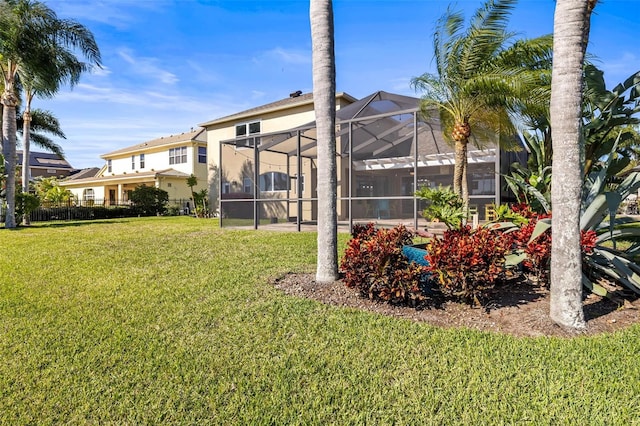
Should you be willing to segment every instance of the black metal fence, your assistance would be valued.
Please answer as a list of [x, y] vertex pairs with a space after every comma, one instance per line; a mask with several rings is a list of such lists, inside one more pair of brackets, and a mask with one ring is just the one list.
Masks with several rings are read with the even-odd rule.
[[[71, 200], [73, 201], [58, 203], [44, 203], [30, 214], [30, 222], [36, 222], [86, 220], [108, 219], [140, 216], [139, 210], [131, 202], [117, 203], [110, 201], [84, 201], [80, 202]], [[192, 204], [191, 200], [179, 199], [181, 200], [170, 200], [163, 215], [169, 215], [173, 216], [182, 215], [188, 215], [192, 214]], [[0, 200], [0, 222], [4, 223], [5, 219], [4, 200]]]

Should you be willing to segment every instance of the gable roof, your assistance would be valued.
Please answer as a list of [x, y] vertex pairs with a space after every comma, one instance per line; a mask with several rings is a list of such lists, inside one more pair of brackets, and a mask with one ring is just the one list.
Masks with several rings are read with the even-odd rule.
[[96, 167], [90, 167], [92, 168], [87, 168], [75, 171], [64, 180], [75, 180], [87, 178], [92, 178], [97, 176], [101, 169], [102, 168]]
[[[296, 97], [294, 92], [290, 97], [286, 98], [270, 103], [252, 108], [200, 124], [199, 126], [204, 127], [224, 123], [231, 121], [237, 121], [244, 118], [253, 117], [261, 113], [268, 113], [292, 108], [292, 107], [304, 105], [313, 103], [313, 94], [309, 93], [296, 95]], [[336, 93], [336, 98], [343, 98], [351, 102], [357, 101], [357, 99], [346, 93], [342, 92]]]
[[[29, 167], [33, 167], [59, 169], [72, 170], [74, 169], [67, 160], [53, 153], [38, 152], [30, 151], [29, 154], [29, 162], [28, 160]], [[17, 153], [18, 160], [17, 165], [23, 165], [23, 151], [19, 150]]]
[[167, 137], [162, 137], [120, 149], [101, 155], [100, 158], [106, 158], [133, 152], [138, 152], [152, 148], [175, 144], [182, 142], [197, 140], [206, 144], [206, 140], [197, 139], [204, 134], [205, 129], [201, 128], [198, 128], [189, 132], [185, 132]]
[[128, 181], [132, 182], [156, 179], [159, 177], [163, 177], [186, 178], [190, 176], [189, 174], [170, 168], [157, 171], [152, 170], [138, 173], [122, 174], [110, 176], [86, 176], [74, 178], [72, 177], [64, 179], [61, 183], [62, 186], [75, 186], [81, 184], [98, 184], [100, 185], [115, 181]]

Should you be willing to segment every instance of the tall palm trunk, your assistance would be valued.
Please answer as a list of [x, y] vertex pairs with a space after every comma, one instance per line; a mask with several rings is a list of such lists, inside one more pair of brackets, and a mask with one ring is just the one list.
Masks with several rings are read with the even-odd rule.
[[453, 191], [462, 198], [465, 210], [467, 208], [469, 203], [469, 199], [467, 175], [467, 165], [468, 143], [468, 139], [462, 140], [455, 140], [454, 148], [455, 154], [453, 185]]
[[333, 12], [331, 0], [310, 0], [310, 12], [312, 47], [313, 89], [314, 106], [316, 118], [318, 159], [318, 215], [317, 262], [316, 281], [321, 283], [335, 281], [337, 277], [337, 182], [336, 159], [335, 118], [336, 107], [335, 94], [336, 93], [334, 43]]
[[[31, 176], [30, 173], [30, 135], [31, 123], [30, 100], [27, 98], [27, 105], [23, 114], [23, 149], [22, 172], [22, 193], [29, 193], [29, 185]], [[30, 224], [29, 214], [24, 214], [22, 220], [22, 224], [26, 226]]]
[[456, 122], [452, 131], [452, 138], [454, 141], [455, 161], [454, 168], [454, 181], [453, 188], [454, 192], [462, 198], [465, 211], [468, 211], [469, 199], [467, 172], [468, 158], [467, 160], [469, 139], [471, 132], [471, 127], [467, 118], [459, 118]]
[[595, 0], [557, 0], [554, 21], [554, 51], [550, 110], [552, 129], [553, 153], [551, 198], [553, 211], [552, 222], [551, 289], [550, 318], [562, 326], [578, 329], [586, 328], [582, 304], [582, 274], [580, 236], [580, 207], [582, 184], [582, 178], [580, 157], [581, 147], [581, 109], [583, 77], [583, 65], [588, 37], [588, 25]]
[[3, 153], [5, 161], [6, 185], [5, 197], [6, 195], [7, 208], [5, 212], [5, 228], [10, 229], [16, 227], [15, 212], [16, 170], [16, 107], [18, 103], [18, 99], [14, 92], [14, 80], [11, 78], [5, 80], [5, 90], [2, 95], [1, 102], [3, 106], [2, 127], [2, 131]]

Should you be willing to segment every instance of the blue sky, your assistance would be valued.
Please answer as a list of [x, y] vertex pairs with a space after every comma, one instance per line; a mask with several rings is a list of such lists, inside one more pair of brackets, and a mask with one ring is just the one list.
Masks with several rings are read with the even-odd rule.
[[[51, 110], [59, 119], [68, 139], [59, 141], [70, 163], [77, 168], [103, 165], [101, 154], [158, 137], [184, 132], [206, 121], [286, 97], [295, 90], [312, 91], [310, 26], [307, 0], [248, 1], [180, 0], [55, 0], [46, 2], [60, 17], [76, 19], [92, 31], [101, 49], [104, 67], [85, 75], [73, 90], [62, 89], [53, 99], [35, 99], [32, 107]], [[432, 36], [435, 23], [451, 2], [447, 0], [334, 0], [337, 79], [337, 89], [359, 98], [379, 90], [415, 96], [409, 85], [410, 78], [432, 70]], [[608, 82], [612, 86], [640, 69], [637, 35], [640, 31], [640, 0], [602, 0], [593, 15], [589, 51], [596, 56]], [[510, 27], [524, 37], [534, 37], [552, 32], [555, 0], [520, 0], [512, 16]], [[453, 3], [469, 17], [482, 1], [475, 0]]]

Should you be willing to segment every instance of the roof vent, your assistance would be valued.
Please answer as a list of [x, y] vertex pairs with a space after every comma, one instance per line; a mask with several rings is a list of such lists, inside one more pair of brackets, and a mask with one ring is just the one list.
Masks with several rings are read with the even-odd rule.
[[303, 93], [301, 92], [303, 91], [300, 90], [296, 91], [292, 93], [289, 94], [290, 98], [294, 98], [298, 97]]

